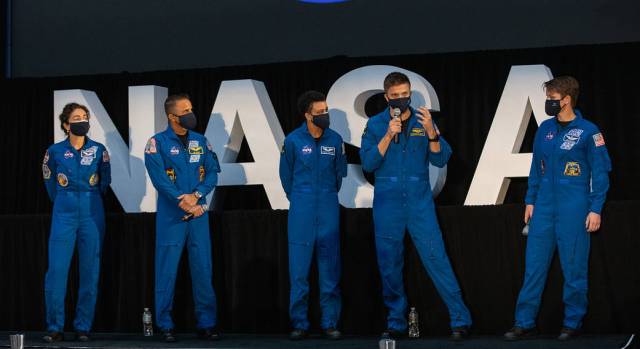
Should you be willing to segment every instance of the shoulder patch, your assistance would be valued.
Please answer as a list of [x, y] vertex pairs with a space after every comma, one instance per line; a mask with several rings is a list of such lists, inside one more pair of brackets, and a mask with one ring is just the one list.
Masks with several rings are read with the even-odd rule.
[[42, 164], [42, 168], [43, 178], [46, 180], [50, 179], [51, 173], [50, 169], [46, 164]]
[[602, 133], [596, 133], [598, 134], [594, 134], [593, 137], [594, 143], [596, 147], [604, 146], [605, 145], [605, 141], [603, 136]]
[[145, 147], [145, 153], [148, 154], [153, 154], [157, 153], [156, 141], [154, 137], [153, 137], [149, 139]]

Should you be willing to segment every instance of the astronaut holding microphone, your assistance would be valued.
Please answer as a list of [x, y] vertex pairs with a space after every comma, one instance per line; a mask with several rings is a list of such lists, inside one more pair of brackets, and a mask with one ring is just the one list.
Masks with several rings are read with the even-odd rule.
[[424, 106], [414, 110], [410, 105], [411, 86], [407, 75], [394, 71], [384, 79], [384, 93], [389, 105], [384, 111], [370, 118], [363, 134], [360, 154], [363, 171], [375, 173], [375, 184], [373, 204], [373, 212], [377, 258], [382, 281], [384, 302], [388, 310], [387, 329], [381, 337], [395, 339], [405, 335], [407, 328], [406, 314], [407, 302], [403, 284], [404, 234], [408, 231], [426, 270], [447, 306], [450, 314], [451, 340], [462, 340], [467, 336], [471, 320], [470, 314], [464, 303], [459, 286], [446, 253], [440, 229], [438, 225], [429, 178], [429, 163], [441, 168], [446, 164], [452, 152], [451, 147], [440, 135], [428, 109]]

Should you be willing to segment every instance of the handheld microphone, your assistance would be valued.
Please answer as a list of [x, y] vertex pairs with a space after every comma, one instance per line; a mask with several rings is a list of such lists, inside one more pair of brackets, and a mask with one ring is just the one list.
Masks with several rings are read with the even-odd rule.
[[[402, 112], [401, 111], [399, 108], [394, 108], [393, 111], [393, 119], [395, 119], [399, 118]], [[399, 139], [398, 134], [395, 134], [394, 139], [394, 143], [399, 143]]]
[[[192, 213], [187, 213], [182, 217], [182, 221], [186, 221], [191, 220], [194, 216], [194, 214]], [[203, 203], [202, 208], [204, 211], [208, 211], [208, 205], [204, 204]]]
[[529, 219], [524, 227], [522, 231], [522, 235], [524, 236], [528, 236], [529, 231], [529, 227], [530, 219]]

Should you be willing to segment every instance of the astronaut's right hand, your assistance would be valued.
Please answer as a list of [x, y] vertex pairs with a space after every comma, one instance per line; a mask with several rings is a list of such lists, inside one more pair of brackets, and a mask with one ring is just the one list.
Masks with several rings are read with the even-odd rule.
[[402, 123], [400, 119], [401, 118], [391, 118], [387, 131], [387, 135], [392, 138], [397, 134], [401, 133]]
[[524, 216], [524, 223], [527, 224], [528, 224], [533, 214], [534, 206], [535, 205], [526, 205]]

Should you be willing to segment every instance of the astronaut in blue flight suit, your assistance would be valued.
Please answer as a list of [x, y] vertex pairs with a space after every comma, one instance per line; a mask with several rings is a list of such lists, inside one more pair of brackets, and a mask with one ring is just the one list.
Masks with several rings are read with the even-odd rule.
[[330, 339], [339, 339], [342, 335], [336, 328], [340, 316], [341, 300], [339, 285], [341, 264], [340, 259], [339, 211], [338, 192], [347, 170], [346, 158], [342, 139], [339, 134], [328, 128], [330, 123], [325, 94], [315, 91], [309, 91], [300, 96], [298, 103], [298, 111], [307, 119], [302, 125], [286, 137], [282, 148], [279, 168], [281, 182], [290, 202], [288, 217], [289, 264], [290, 284], [290, 304], [289, 311], [293, 330], [290, 335], [291, 340], [305, 339], [309, 326], [307, 317], [309, 288], [308, 275], [314, 251], [316, 255], [319, 275], [320, 299], [322, 311], [321, 326], [326, 337]]
[[89, 110], [85, 106], [75, 103], [68, 103], [60, 115], [61, 127], [68, 136], [65, 140], [50, 146], [45, 154], [42, 166], [43, 177], [48, 194], [53, 204], [53, 210], [48, 253], [48, 268], [45, 279], [45, 293], [47, 334], [42, 338], [49, 343], [63, 340], [65, 317], [64, 309], [68, 272], [75, 245], [78, 247], [80, 281], [75, 319], [73, 323], [77, 340], [88, 341], [91, 327], [93, 322], [99, 276], [101, 250], [105, 226], [102, 196], [110, 185], [111, 179], [109, 156], [105, 146], [86, 137], [89, 127]]
[[209, 225], [206, 201], [206, 195], [212, 191], [217, 183], [220, 167], [216, 156], [207, 140], [204, 136], [193, 131], [197, 123], [189, 96], [185, 94], [170, 95], [165, 102], [165, 111], [168, 117], [169, 128], [149, 139], [145, 151], [145, 164], [151, 180], [158, 193], [156, 221], [155, 288], [155, 307], [156, 323], [162, 332], [163, 339], [168, 342], [175, 342], [174, 325], [171, 317], [177, 269], [185, 243], [188, 250], [198, 334], [199, 338], [216, 340], [220, 337], [216, 327], [216, 300], [212, 282], [212, 261]]
[[[438, 225], [429, 179], [429, 163], [442, 168], [446, 164], [452, 152], [450, 147], [439, 134], [428, 110], [423, 107], [416, 110], [410, 107], [411, 86], [407, 76], [399, 72], [389, 73], [384, 82], [385, 97], [389, 103], [389, 108], [369, 119], [363, 135], [360, 153], [363, 170], [375, 173], [373, 211], [377, 257], [382, 280], [384, 301], [388, 309], [387, 328], [382, 338], [400, 338], [407, 329], [406, 313], [407, 303], [403, 282], [403, 239], [407, 228], [420, 257], [438, 292], [448, 307], [453, 340], [463, 340], [467, 335], [471, 320], [469, 312], [463, 301], [460, 289], [446, 253], [440, 229]], [[392, 113], [397, 108], [401, 114], [398, 118], [393, 118]]]
[[600, 228], [601, 212], [609, 185], [608, 173], [612, 168], [604, 139], [596, 125], [584, 119], [578, 110], [574, 110], [579, 92], [578, 82], [573, 77], [561, 76], [544, 83], [547, 96], [545, 108], [547, 114], [555, 117], [542, 122], [535, 135], [532, 161], [526, 198], [525, 222], [530, 223], [526, 252], [525, 279], [517, 301], [514, 327], [504, 335], [506, 340], [515, 340], [536, 335], [535, 323], [548, 270], [557, 245], [564, 278], [563, 298], [565, 306], [565, 317], [559, 340], [567, 340], [577, 335], [587, 308], [588, 261], [590, 245], [590, 234]]

